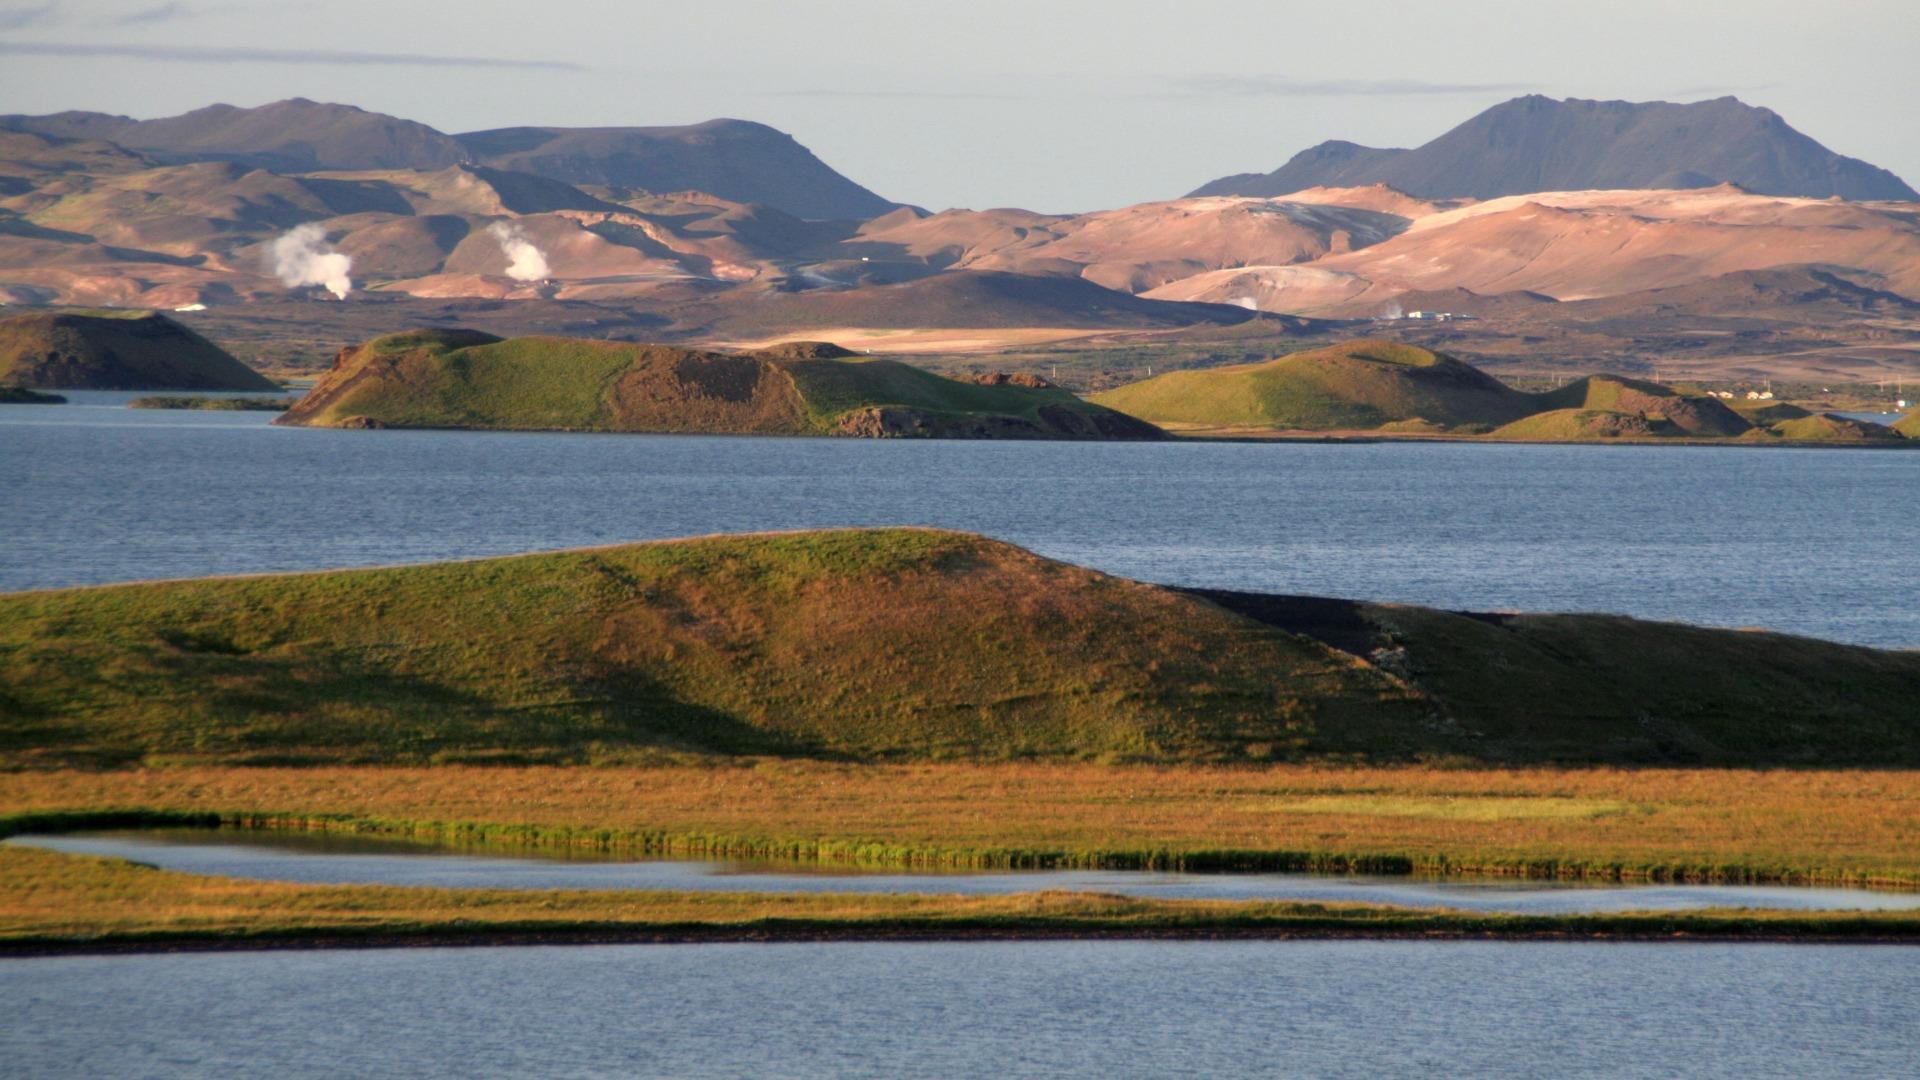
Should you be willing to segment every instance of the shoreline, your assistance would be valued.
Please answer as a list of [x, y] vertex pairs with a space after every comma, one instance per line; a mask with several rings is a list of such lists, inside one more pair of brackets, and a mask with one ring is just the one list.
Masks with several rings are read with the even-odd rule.
[[0, 960], [51, 957], [428, 948], [500, 948], [726, 944], [995, 943], [1055, 941], [1258, 942], [1365, 941], [1475, 943], [1715, 944], [1920, 946], [1920, 920], [1911, 926], [1859, 934], [1770, 930], [1607, 929], [1572, 926], [1529, 928], [1417, 928], [1349, 926], [1187, 927], [1180, 926], [983, 928], [839, 927], [673, 927], [628, 929], [449, 930], [342, 932], [325, 929], [255, 935], [189, 934], [27, 938], [0, 941]]

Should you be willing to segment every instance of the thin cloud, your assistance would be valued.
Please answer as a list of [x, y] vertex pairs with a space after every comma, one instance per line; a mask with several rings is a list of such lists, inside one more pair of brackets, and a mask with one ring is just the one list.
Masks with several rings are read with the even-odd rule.
[[114, 25], [123, 26], [156, 24], [190, 16], [194, 13], [187, 5], [179, 2], [169, 2], [130, 12], [112, 20]]
[[58, 5], [52, 0], [36, 5], [14, 6], [0, 8], [0, 30], [11, 30], [24, 28], [42, 23], [54, 21]]
[[563, 61], [518, 59], [514, 58], [310, 50], [292, 50], [232, 47], [119, 45], [101, 44], [0, 42], [0, 55], [29, 55], [67, 57], [102, 57], [176, 62], [399, 66], [461, 68], [506, 68], [572, 71], [585, 70], [582, 65]]
[[774, 97], [913, 99], [958, 100], [1028, 100], [1031, 95], [966, 91], [870, 90], [835, 88], [822, 88], [763, 92], [757, 96]]
[[1536, 85], [1519, 83], [1440, 83], [1407, 79], [1356, 80], [1301, 80], [1280, 76], [1207, 76], [1182, 78], [1173, 81], [1177, 92], [1192, 96], [1271, 97], [1383, 97], [1453, 95], [1526, 92], [1538, 89]]

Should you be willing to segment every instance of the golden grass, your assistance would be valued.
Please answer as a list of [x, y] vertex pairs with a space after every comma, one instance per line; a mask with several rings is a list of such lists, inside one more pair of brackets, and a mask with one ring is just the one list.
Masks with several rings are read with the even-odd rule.
[[185, 767], [96, 772], [57, 771], [0, 773], [0, 811], [12, 814], [114, 808], [353, 818], [398, 832], [504, 841], [919, 862], [988, 865], [1234, 864], [1233, 855], [1295, 853], [1406, 860], [1403, 870], [1920, 885], [1920, 771], [1341, 768], [1310, 766], [1215, 768], [1012, 763], [861, 766], [761, 759], [731, 766], [677, 765], [646, 768], [327, 767], [304, 769]]
[[1626, 813], [1652, 813], [1656, 808], [1617, 800], [1560, 796], [1406, 795], [1338, 794], [1277, 801], [1271, 809], [1276, 813], [1333, 815], [1351, 817], [1411, 818], [1433, 818], [1487, 822], [1522, 821], [1533, 819], [1590, 819]]

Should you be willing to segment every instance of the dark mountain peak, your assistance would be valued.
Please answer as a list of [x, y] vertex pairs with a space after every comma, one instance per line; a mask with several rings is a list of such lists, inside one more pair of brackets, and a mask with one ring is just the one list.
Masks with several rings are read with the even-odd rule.
[[1426, 144], [1407, 151], [1374, 149], [1334, 140], [1303, 151], [1271, 174], [1230, 176], [1197, 189], [1194, 194], [1278, 195], [1313, 186], [1357, 186], [1381, 181], [1416, 196], [1485, 198], [1544, 191], [1616, 188], [1707, 187], [1731, 181], [1754, 193], [1824, 198], [1920, 200], [1920, 194], [1890, 172], [1833, 152], [1797, 130], [1771, 109], [1747, 104], [1730, 95], [1693, 103], [1606, 101], [1529, 94], [1493, 106]]
[[731, 201], [760, 203], [809, 219], [866, 219], [892, 210], [895, 205], [832, 170], [789, 134], [757, 122], [728, 118], [718, 118], [691, 125], [668, 127], [519, 127], [462, 133], [454, 137], [473, 159], [485, 165], [541, 175], [570, 183], [666, 192], [697, 189]]

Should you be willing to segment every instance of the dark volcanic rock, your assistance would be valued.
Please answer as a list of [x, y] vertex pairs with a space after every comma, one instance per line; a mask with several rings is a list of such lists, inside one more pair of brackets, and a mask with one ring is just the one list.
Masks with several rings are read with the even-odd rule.
[[659, 192], [698, 190], [732, 200], [763, 204], [805, 219], [866, 219], [888, 212], [897, 206], [836, 172], [790, 136], [760, 123], [723, 118], [685, 126], [574, 129], [522, 127], [449, 135], [423, 124], [350, 106], [297, 98], [252, 108], [218, 104], [173, 117], [148, 120], [90, 112], [0, 116], [0, 128], [63, 139], [104, 139], [164, 162], [226, 161], [283, 172], [341, 169], [411, 169], [432, 171], [466, 163], [531, 174], [570, 184], [597, 184]]
[[455, 137], [475, 160], [494, 167], [535, 174], [571, 183], [636, 188], [656, 192], [699, 190], [731, 200], [768, 205], [805, 219], [867, 219], [892, 210], [897, 206], [834, 171], [789, 135], [762, 124], [734, 119], [717, 119], [694, 125], [674, 127], [566, 128], [521, 127], [466, 133]]
[[1920, 200], [1920, 194], [1890, 171], [1835, 153], [1788, 125], [1777, 113], [1727, 97], [1695, 103], [1558, 100], [1532, 94], [1495, 106], [1417, 149], [1379, 149], [1332, 141], [1303, 151], [1273, 173], [1230, 176], [1199, 187], [1192, 195], [1275, 196], [1316, 186], [1346, 187], [1380, 183], [1426, 198], [1466, 197], [1481, 198], [1556, 190], [1694, 188], [1729, 182], [1762, 194], [1856, 199]]

